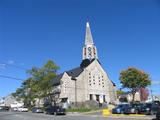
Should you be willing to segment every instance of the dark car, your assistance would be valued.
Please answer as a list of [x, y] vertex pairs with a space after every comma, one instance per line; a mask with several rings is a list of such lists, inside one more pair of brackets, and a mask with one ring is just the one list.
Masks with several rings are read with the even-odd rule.
[[119, 104], [116, 108], [112, 109], [112, 113], [115, 114], [123, 114], [125, 110], [125, 109], [129, 107], [129, 104]]
[[159, 108], [159, 104], [155, 102], [151, 102], [153, 103], [146, 103], [142, 108], [140, 112], [144, 114], [151, 115], [152, 115], [156, 114]]
[[159, 120], [160, 120], [160, 106], [156, 114], [156, 119]]
[[0, 107], [0, 111], [9, 111], [10, 108], [6, 106], [2, 106], [4, 107]]
[[55, 115], [53, 114], [58, 115], [65, 115], [66, 113], [65, 109], [59, 106], [48, 106], [49, 107], [46, 107], [45, 112], [46, 114]]
[[34, 107], [33, 109], [32, 107], [32, 113], [43, 113], [43, 112], [42, 108], [38, 107]]
[[144, 105], [145, 104], [139, 103], [132, 103], [128, 106], [130, 107], [125, 108], [124, 113], [127, 114], [137, 114], [141, 113], [141, 110]]

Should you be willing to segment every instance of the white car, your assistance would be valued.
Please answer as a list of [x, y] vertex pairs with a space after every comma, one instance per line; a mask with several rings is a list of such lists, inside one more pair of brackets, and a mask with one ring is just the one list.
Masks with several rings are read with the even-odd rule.
[[19, 109], [18, 107], [18, 111], [21, 112], [28, 112], [28, 108], [24, 107], [20, 107]]
[[18, 109], [19, 108], [16, 107], [12, 108], [13, 111], [17, 111]]

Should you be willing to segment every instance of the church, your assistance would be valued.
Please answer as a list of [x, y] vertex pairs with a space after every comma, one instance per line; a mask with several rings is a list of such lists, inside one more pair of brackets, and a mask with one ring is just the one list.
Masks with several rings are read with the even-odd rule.
[[51, 84], [57, 85], [60, 90], [59, 98], [62, 101], [70, 103], [81, 103], [92, 100], [96, 101], [99, 103], [104, 103], [115, 102], [116, 100], [116, 86], [109, 78], [106, 72], [103, 68], [98, 58], [97, 48], [96, 47], [93, 41], [89, 23], [87, 21], [86, 26], [85, 43], [83, 47], [82, 56], [82, 61], [79, 66], [73, 69], [64, 72], [60, 74], [55, 78], [52, 81], [54, 82]]

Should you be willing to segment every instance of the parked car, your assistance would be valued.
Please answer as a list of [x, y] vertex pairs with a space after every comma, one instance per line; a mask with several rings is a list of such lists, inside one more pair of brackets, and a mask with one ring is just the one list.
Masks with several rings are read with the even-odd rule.
[[1, 106], [0, 109], [0, 111], [9, 111], [10, 108], [6, 106]]
[[156, 119], [159, 120], [160, 120], [160, 106], [156, 114]]
[[131, 103], [128, 108], [127, 106], [124, 111], [125, 114], [137, 114], [141, 113], [141, 110], [144, 105], [145, 104], [139, 103]]
[[16, 107], [10, 109], [13, 111], [18, 111], [18, 108]]
[[17, 111], [22, 112], [28, 112], [28, 108], [26, 107], [19, 107]]
[[48, 114], [55, 115], [53, 114], [57, 115], [61, 115], [59, 114], [65, 115], [66, 113], [65, 109], [59, 106], [48, 106], [47, 108], [46, 106], [45, 113]]
[[33, 107], [32, 109], [32, 113], [43, 113], [43, 112], [42, 108], [38, 107]]
[[151, 102], [153, 103], [146, 103], [142, 108], [140, 112], [144, 114], [151, 115], [152, 115], [156, 114], [159, 108], [159, 104], [155, 102]]
[[129, 107], [129, 104], [119, 104], [116, 108], [112, 109], [112, 113], [115, 114], [123, 114], [125, 110], [125, 109]]

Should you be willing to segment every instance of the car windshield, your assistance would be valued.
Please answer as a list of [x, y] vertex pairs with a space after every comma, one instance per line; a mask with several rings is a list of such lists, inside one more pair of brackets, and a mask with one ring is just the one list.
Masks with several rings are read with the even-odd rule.
[[145, 107], [151, 107], [153, 105], [151, 104], [146, 104]]
[[116, 107], [120, 108], [130, 106], [127, 104], [121, 104]]
[[136, 107], [141, 106], [144, 104], [131, 104], [132, 107]]

